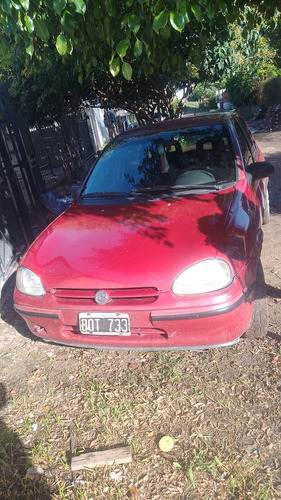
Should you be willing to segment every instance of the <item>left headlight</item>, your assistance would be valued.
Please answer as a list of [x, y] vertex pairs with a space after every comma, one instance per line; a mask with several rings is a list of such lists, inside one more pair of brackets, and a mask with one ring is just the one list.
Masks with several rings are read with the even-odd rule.
[[175, 280], [172, 285], [172, 291], [177, 295], [184, 295], [204, 293], [218, 290], [226, 287], [232, 282], [233, 278], [232, 272], [230, 266], [226, 261], [219, 259], [207, 259], [197, 263], [182, 272]]
[[16, 286], [19, 291], [24, 294], [38, 297], [44, 295], [45, 291], [42, 285], [40, 278], [36, 274], [26, 267], [23, 266], [18, 269], [16, 277]]

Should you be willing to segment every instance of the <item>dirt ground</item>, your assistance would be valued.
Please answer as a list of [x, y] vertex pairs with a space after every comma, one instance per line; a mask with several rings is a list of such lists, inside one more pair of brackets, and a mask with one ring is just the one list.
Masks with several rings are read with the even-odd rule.
[[267, 290], [269, 313], [269, 335], [281, 335], [281, 253], [279, 249], [281, 248], [281, 131], [276, 131], [269, 133], [259, 133], [255, 134], [256, 139], [266, 159], [270, 161], [275, 167], [275, 171], [274, 175], [270, 180], [269, 190], [270, 192], [271, 218], [270, 223], [263, 226], [264, 238], [262, 253], [262, 260], [267, 286]]
[[[0, 499], [121, 499], [125, 498], [153, 500], [172, 499], [269, 499], [281, 498], [281, 445], [280, 441], [281, 393], [281, 306], [281, 132], [256, 133], [256, 138], [266, 158], [275, 165], [275, 173], [270, 182], [271, 221], [263, 227], [264, 237], [262, 260], [267, 286], [269, 321], [268, 335], [265, 339], [243, 340], [236, 346], [203, 352], [167, 353], [109, 352], [76, 349], [44, 343], [30, 334], [24, 323], [14, 312], [10, 301], [0, 322], [0, 363], [1, 367], [0, 390], [0, 436]], [[130, 444], [133, 452], [133, 463], [126, 466], [103, 467], [93, 472], [75, 475], [70, 470], [70, 455], [78, 450], [89, 451], [117, 446], [120, 443]], [[176, 444], [170, 453], [160, 452], [157, 444], [162, 434], [170, 434]], [[31, 465], [41, 466], [42, 472], [29, 477], [26, 473]]]

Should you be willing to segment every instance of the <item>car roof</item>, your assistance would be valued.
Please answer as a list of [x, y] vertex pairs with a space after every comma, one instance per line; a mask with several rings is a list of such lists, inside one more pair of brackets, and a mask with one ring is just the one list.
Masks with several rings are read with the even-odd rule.
[[231, 120], [234, 114], [236, 115], [236, 113], [232, 111], [233, 112], [217, 112], [199, 113], [195, 115], [190, 115], [176, 119], [170, 120], [165, 120], [158, 122], [150, 123], [146, 125], [133, 129], [123, 132], [116, 137], [116, 139], [120, 139], [148, 135], [156, 134], [160, 132], [163, 132], [182, 129], [199, 126], [219, 124]]

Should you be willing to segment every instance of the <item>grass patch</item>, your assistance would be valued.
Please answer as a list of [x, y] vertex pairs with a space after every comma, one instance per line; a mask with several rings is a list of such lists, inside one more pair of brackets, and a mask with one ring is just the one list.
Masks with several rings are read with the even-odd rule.
[[[6, 408], [0, 443], [2, 474], [0, 481], [0, 490], [5, 491], [5, 498], [12, 498], [13, 483], [18, 491], [24, 492], [20, 498], [85, 499], [120, 499], [129, 498], [130, 491], [137, 491], [140, 498], [180, 499], [193, 498], [220, 498], [224, 499], [249, 498], [256, 500], [275, 498], [275, 487], [281, 474], [276, 459], [281, 450], [279, 442], [280, 412], [280, 394], [274, 388], [279, 360], [274, 345], [271, 349], [261, 342], [255, 352], [250, 341], [227, 349], [221, 349], [205, 352], [114, 353], [65, 349], [66, 361], [48, 359], [35, 378], [33, 373], [14, 394]], [[134, 461], [126, 465], [107, 466], [74, 473], [70, 469], [71, 454], [112, 448], [119, 445], [131, 445]], [[32, 482], [25, 475], [30, 464], [40, 466], [45, 471], [42, 478]], [[159, 438], [169, 434], [174, 440], [174, 448], [168, 453], [161, 452], [158, 446]]]

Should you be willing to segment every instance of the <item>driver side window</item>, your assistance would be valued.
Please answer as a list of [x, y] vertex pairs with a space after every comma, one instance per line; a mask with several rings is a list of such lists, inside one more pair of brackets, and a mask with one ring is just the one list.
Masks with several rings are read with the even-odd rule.
[[254, 162], [254, 160], [251, 149], [240, 125], [235, 120], [234, 124], [236, 132], [244, 162], [246, 167], [247, 166]]

